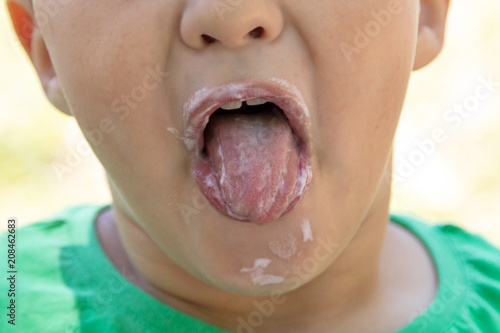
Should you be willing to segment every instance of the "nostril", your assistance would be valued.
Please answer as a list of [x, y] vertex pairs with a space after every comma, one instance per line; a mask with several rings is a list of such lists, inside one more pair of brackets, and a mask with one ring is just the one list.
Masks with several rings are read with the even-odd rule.
[[263, 28], [259, 26], [248, 33], [248, 35], [252, 38], [259, 38], [263, 35], [264, 31], [264, 29]]
[[204, 41], [208, 44], [214, 43], [216, 40], [216, 39], [208, 35], [204, 34], [201, 35], [201, 36]]

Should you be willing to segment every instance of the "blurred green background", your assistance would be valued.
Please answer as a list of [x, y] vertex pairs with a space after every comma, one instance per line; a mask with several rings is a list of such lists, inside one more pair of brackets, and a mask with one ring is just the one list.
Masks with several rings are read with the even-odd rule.
[[[413, 75], [395, 146], [393, 211], [413, 214], [425, 218], [431, 223], [450, 222], [482, 235], [500, 247], [500, 85], [485, 99], [474, 105], [474, 94], [482, 79], [500, 80], [500, 2], [488, 0], [454, 0], [449, 14], [446, 44], [442, 53], [434, 63]], [[109, 202], [110, 198], [102, 169], [93, 155], [84, 155], [81, 159], [73, 158], [71, 172], [59, 175], [53, 170], [57, 163], [66, 164], [66, 160], [84, 140], [74, 120], [54, 109], [46, 100], [33, 68], [14, 34], [3, 4], [0, 8], [0, 220], [5, 221], [8, 216], [17, 216], [20, 225], [26, 225], [73, 204]], [[467, 117], [449, 113], [453, 106], [465, 104], [473, 109]], [[428, 143], [436, 129], [442, 133], [440, 142]], [[1, 223], [0, 230], [6, 229], [6, 223]]]

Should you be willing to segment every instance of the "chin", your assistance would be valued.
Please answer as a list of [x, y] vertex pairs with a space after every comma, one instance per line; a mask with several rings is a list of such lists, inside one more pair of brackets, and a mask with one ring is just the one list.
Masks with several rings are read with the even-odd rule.
[[285, 237], [276, 242], [263, 242], [257, 246], [245, 248], [243, 244], [236, 248], [228, 246], [233, 251], [225, 251], [221, 248], [217, 249], [206, 245], [210, 250], [205, 252], [204, 258], [201, 262], [199, 257], [194, 259], [199, 260], [193, 265], [197, 270], [194, 275], [198, 279], [217, 288], [231, 293], [253, 297], [279, 295], [296, 289], [312, 280], [323, 272], [329, 263], [331, 255], [325, 251], [320, 242], [300, 242], [293, 247], [289, 245], [294, 243]]

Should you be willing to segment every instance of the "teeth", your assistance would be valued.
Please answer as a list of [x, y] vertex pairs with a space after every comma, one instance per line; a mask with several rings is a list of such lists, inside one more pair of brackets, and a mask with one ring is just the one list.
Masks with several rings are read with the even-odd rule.
[[263, 99], [250, 99], [252, 100], [247, 100], [246, 103], [249, 107], [250, 106], [261, 105], [266, 103], [267, 101]]
[[243, 103], [241, 102], [231, 102], [226, 104], [220, 107], [223, 109], [226, 110], [233, 110], [241, 108]]
[[[234, 101], [221, 106], [222, 109], [227, 110], [234, 110], [242, 108], [243, 102], [240, 102]], [[244, 102], [249, 106], [253, 106], [260, 105], [267, 103], [267, 101], [263, 99], [251, 99]]]

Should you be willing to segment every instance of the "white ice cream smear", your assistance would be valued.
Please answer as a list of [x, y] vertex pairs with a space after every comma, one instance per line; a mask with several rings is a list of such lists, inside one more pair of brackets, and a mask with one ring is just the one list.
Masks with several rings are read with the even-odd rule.
[[309, 221], [308, 219], [304, 219], [301, 223], [300, 227], [301, 227], [302, 232], [303, 236], [303, 242], [309, 241], [313, 241], [312, 231], [310, 225]]
[[252, 272], [261, 271], [262, 273], [263, 268], [266, 268], [271, 262], [271, 260], [266, 258], [259, 258], [261, 259], [256, 259], [254, 262], [254, 266], [251, 268], [243, 268], [239, 271], [244, 272]]
[[176, 128], [170, 127], [166, 130], [173, 134], [176, 138], [183, 142], [186, 146], [189, 144], [189, 140], [181, 135], [180, 135], [178, 130]]
[[266, 275], [262, 275], [256, 276], [252, 279], [253, 284], [261, 286], [271, 284], [278, 284], [283, 282], [285, 278], [278, 276], [264, 274]]
[[261, 286], [271, 284], [278, 284], [284, 281], [283, 277], [267, 274], [263, 274], [263, 270], [271, 263], [271, 260], [266, 258], [255, 259], [253, 268], [243, 268], [239, 271], [246, 273], [250, 273], [251, 280], [253, 284]]
[[296, 253], [297, 247], [296, 242], [296, 238], [292, 234], [288, 234], [286, 238], [274, 241], [269, 241], [268, 245], [271, 251], [280, 258], [288, 261]]

